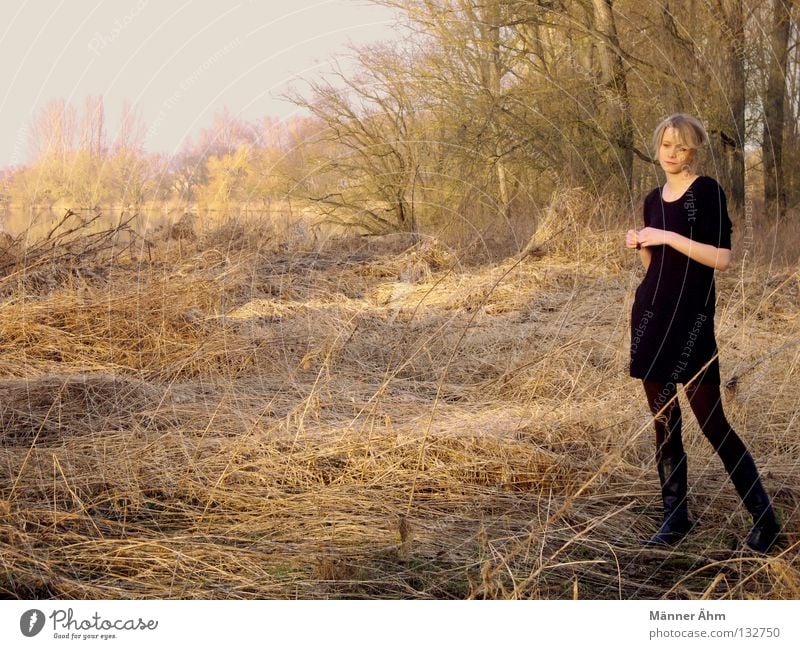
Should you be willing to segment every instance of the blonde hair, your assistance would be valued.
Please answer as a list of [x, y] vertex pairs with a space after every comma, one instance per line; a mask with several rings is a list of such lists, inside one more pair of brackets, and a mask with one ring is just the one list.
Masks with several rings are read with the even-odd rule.
[[667, 128], [674, 128], [678, 133], [680, 143], [690, 149], [691, 155], [688, 166], [692, 172], [696, 173], [699, 160], [699, 150], [708, 144], [709, 140], [707, 132], [699, 120], [692, 116], [684, 113], [675, 113], [663, 120], [656, 128], [653, 135], [653, 149], [655, 156], [655, 160], [658, 160], [659, 151], [664, 133]]

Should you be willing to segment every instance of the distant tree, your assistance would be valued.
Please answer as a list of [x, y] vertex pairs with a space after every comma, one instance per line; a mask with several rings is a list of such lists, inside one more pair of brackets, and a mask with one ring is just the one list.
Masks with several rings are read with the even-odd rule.
[[226, 106], [221, 113], [215, 113], [210, 126], [201, 130], [195, 143], [189, 146], [195, 154], [206, 160], [210, 156], [221, 156], [233, 153], [242, 146], [248, 145], [252, 146], [258, 144], [260, 129], [255, 125], [232, 114]]
[[142, 155], [144, 150], [144, 144], [146, 139], [147, 129], [140, 108], [133, 106], [128, 99], [123, 101], [120, 123], [120, 127], [112, 147], [113, 152], [122, 150], [131, 152], [137, 155]]
[[209, 190], [208, 185], [211, 181], [208, 163], [212, 157], [217, 160], [213, 163], [218, 170], [222, 159], [227, 155], [231, 155], [244, 146], [253, 148], [258, 145], [261, 131], [260, 127], [234, 116], [226, 106], [221, 113], [215, 113], [210, 126], [201, 130], [196, 137], [187, 139], [180, 151], [171, 161], [169, 166], [173, 191], [181, 200], [190, 201], [200, 198], [202, 192], [202, 200], [208, 200], [210, 196], [216, 195], [218, 190], [222, 191], [219, 186], [213, 190]]
[[55, 158], [64, 163], [74, 149], [76, 124], [77, 118], [75, 109], [63, 99], [54, 99], [46, 103], [33, 120], [33, 126], [30, 132], [30, 152], [33, 160], [40, 160], [44, 158]]
[[105, 156], [107, 150], [103, 96], [87, 96], [84, 100], [84, 110], [81, 119], [77, 146], [78, 150], [85, 151], [92, 157], [101, 158]]
[[248, 146], [242, 146], [232, 153], [219, 156], [214, 155], [208, 158], [207, 162], [208, 172], [208, 181], [199, 194], [198, 199], [209, 207], [213, 206], [224, 208], [235, 202], [239, 203], [246, 199], [246, 181], [252, 148]]
[[179, 154], [171, 158], [169, 162], [169, 176], [172, 192], [179, 200], [189, 202], [196, 199], [199, 188], [207, 184], [208, 180], [208, 171], [205, 157], [196, 152], [192, 146], [181, 150]]

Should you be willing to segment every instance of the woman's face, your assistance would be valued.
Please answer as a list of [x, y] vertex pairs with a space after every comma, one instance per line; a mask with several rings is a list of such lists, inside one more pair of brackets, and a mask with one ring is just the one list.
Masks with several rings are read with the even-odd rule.
[[676, 174], [691, 170], [692, 154], [691, 150], [681, 141], [679, 132], [671, 127], [667, 127], [664, 131], [659, 152], [659, 161], [665, 172]]

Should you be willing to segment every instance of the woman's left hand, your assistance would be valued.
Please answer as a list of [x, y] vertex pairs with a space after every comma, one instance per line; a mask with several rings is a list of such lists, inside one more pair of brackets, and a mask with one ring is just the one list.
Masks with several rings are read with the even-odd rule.
[[638, 232], [637, 239], [639, 243], [642, 247], [662, 245], [670, 245], [670, 237], [672, 233], [669, 231], [651, 227], [646, 227]]

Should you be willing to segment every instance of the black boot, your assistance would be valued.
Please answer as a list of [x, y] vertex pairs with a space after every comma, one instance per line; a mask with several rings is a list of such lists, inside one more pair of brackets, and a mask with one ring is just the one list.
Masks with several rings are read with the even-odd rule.
[[753, 514], [754, 524], [746, 540], [746, 545], [753, 550], [760, 553], [765, 554], [777, 546], [780, 532], [780, 526], [778, 522], [773, 509], [769, 503], [769, 499], [767, 497], [765, 507], [760, 515]]
[[776, 545], [780, 531], [780, 527], [768, 495], [763, 486], [755, 463], [749, 452], [745, 452], [735, 467], [729, 473], [733, 483], [748, 511], [752, 515], [754, 524], [746, 540], [746, 545], [753, 550], [765, 554]]
[[662, 524], [658, 532], [651, 538], [640, 543], [648, 547], [664, 547], [674, 545], [684, 538], [691, 528], [691, 524], [688, 517], [687, 488], [687, 459], [685, 453], [675, 457], [662, 457], [657, 464], [661, 487], [664, 514]]

